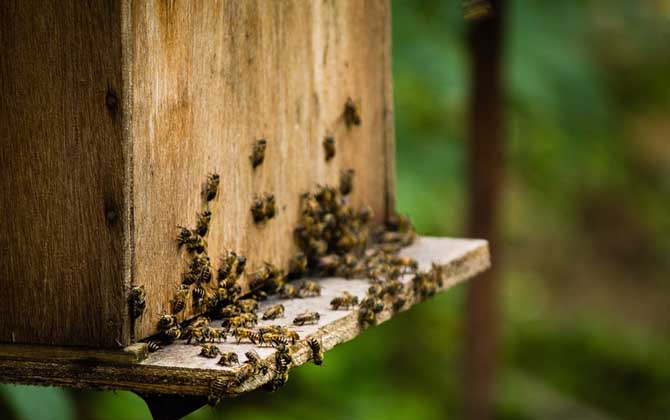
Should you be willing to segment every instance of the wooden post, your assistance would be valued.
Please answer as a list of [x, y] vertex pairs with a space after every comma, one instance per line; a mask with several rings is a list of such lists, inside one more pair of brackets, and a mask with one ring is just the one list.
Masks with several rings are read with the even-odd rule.
[[498, 220], [503, 170], [504, 136], [505, 132], [503, 106], [504, 96], [502, 82], [503, 78], [502, 65], [504, 25], [504, 0], [492, 1], [492, 16], [470, 23], [468, 39], [470, 49], [472, 81], [469, 115], [468, 169], [470, 198], [468, 216], [468, 236], [487, 238], [495, 251], [492, 269], [479, 275], [470, 283], [467, 298], [465, 393], [465, 404], [466, 418], [473, 420], [484, 420], [493, 418], [493, 397], [498, 346], [498, 274], [500, 267], [495, 258], [500, 252], [498, 237]]

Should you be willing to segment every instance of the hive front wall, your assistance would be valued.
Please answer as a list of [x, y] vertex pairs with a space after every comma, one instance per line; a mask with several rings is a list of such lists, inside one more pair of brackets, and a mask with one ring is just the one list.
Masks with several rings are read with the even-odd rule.
[[[356, 206], [367, 204], [373, 207], [377, 223], [393, 208], [393, 143], [390, 69], [389, 8], [387, 0], [355, 1], [299, 1], [269, 2], [252, 0], [207, 2], [133, 2], [128, 37], [132, 46], [130, 135], [132, 139], [132, 282], [147, 289], [147, 310], [133, 325], [134, 340], [154, 334], [159, 314], [170, 311], [170, 301], [186, 267], [187, 256], [175, 246], [176, 224], [194, 226], [196, 214], [204, 209], [200, 192], [207, 173], [217, 172], [221, 177], [220, 195], [209, 205], [213, 216], [207, 241], [209, 254], [216, 263], [226, 248], [248, 256], [248, 273], [267, 261], [284, 265], [296, 250], [291, 234], [298, 217], [299, 195], [321, 184], [337, 184], [341, 169], [356, 170], [355, 188], [350, 201]], [[260, 226], [253, 223], [250, 206], [255, 196], [266, 193], [275, 194], [279, 211], [275, 218]], [[249, 160], [253, 142], [261, 137], [268, 141], [265, 163], [253, 170]], [[347, 127], [342, 115], [348, 97], [358, 104], [362, 125]], [[322, 143], [328, 134], [336, 139], [336, 156], [326, 163]], [[189, 306], [185, 317], [194, 314]]]

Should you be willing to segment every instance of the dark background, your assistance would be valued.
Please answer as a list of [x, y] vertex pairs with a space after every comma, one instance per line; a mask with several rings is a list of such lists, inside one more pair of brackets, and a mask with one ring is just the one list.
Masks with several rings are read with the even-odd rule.
[[[507, 1], [502, 71], [504, 91], [504, 172], [500, 203], [500, 241], [495, 248], [499, 276], [500, 340], [493, 404], [496, 419], [670, 419], [670, 96], [670, 2], [661, 0], [525, 1]], [[257, 393], [193, 413], [188, 419], [238, 418], [253, 419], [319, 418], [324, 419], [430, 419], [463, 418], [464, 345], [467, 334], [478, 334], [464, 328], [466, 286], [460, 286], [327, 353], [324, 367], [306, 366], [294, 370], [285, 390], [275, 394]], [[468, 196], [467, 128], [470, 76], [465, 23], [459, 1], [398, 1], [393, 1], [394, 75], [399, 210], [411, 216], [421, 234], [465, 236]], [[140, 398], [128, 392], [73, 392], [56, 388], [0, 386], [0, 417], [10, 419], [55, 419], [75, 417], [101, 419], [148, 418], [148, 411]]]

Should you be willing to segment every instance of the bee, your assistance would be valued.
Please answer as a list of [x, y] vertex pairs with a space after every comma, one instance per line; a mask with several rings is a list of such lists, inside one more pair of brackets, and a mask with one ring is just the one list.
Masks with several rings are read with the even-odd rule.
[[284, 370], [277, 370], [276, 373], [270, 381], [264, 385], [264, 389], [270, 392], [274, 392], [278, 390], [284, 386], [288, 380], [288, 369]]
[[325, 161], [330, 161], [335, 155], [336, 151], [335, 144], [335, 139], [331, 136], [327, 136], [323, 141], [323, 146], [325, 154]]
[[273, 194], [267, 194], [264, 199], [263, 208], [263, 215], [265, 220], [271, 219], [275, 216], [276, 212], [276, 200]]
[[177, 291], [173, 299], [172, 304], [172, 309], [173, 315], [182, 312], [185, 308], [189, 293], [189, 289], [188, 286], [181, 285], [177, 287]]
[[394, 296], [398, 294], [402, 291], [404, 287], [401, 281], [396, 279], [397, 280], [390, 280], [384, 283], [383, 288], [384, 294]]
[[415, 259], [407, 257], [402, 257], [396, 255], [392, 257], [391, 262], [394, 265], [406, 268], [407, 269], [412, 272], [416, 272], [418, 269], [418, 263]]
[[432, 279], [429, 273], [419, 272], [415, 274], [412, 280], [412, 285], [414, 293], [421, 298], [424, 299], [431, 297], [436, 294], [438, 286], [436, 282]]
[[317, 239], [310, 238], [308, 242], [308, 248], [311, 254], [317, 256], [326, 254], [328, 250], [328, 244], [326, 241]]
[[300, 326], [307, 324], [314, 324], [319, 322], [320, 316], [318, 312], [306, 312], [296, 316], [292, 324]]
[[239, 364], [239, 362], [238, 355], [234, 352], [222, 352], [220, 358], [217, 363], [218, 364], [224, 366], [231, 366], [234, 364]]
[[235, 272], [238, 278], [241, 274], [243, 274], [245, 269], [247, 260], [245, 256], [241, 255], [237, 256], [237, 261], [236, 268]]
[[238, 371], [235, 377], [234, 382], [237, 386], [241, 385], [255, 373], [255, 367], [250, 364], [245, 363]]
[[333, 274], [340, 265], [341, 261], [340, 257], [336, 254], [329, 254], [319, 258], [317, 264], [319, 269], [326, 273]]
[[201, 343], [206, 340], [205, 329], [206, 327], [199, 326], [195, 327], [191, 326], [186, 330], [186, 336], [188, 337], [186, 341], [187, 344], [191, 344], [192, 340], [195, 343]]
[[258, 139], [254, 144], [252, 149], [252, 153], [249, 157], [253, 168], [255, 168], [263, 163], [265, 157], [265, 153], [267, 145], [267, 141], [264, 139]]
[[205, 184], [203, 194], [207, 202], [214, 200], [217, 194], [220, 181], [220, 177], [219, 174], [214, 173], [209, 175]]
[[177, 324], [177, 320], [175, 315], [169, 314], [164, 314], [162, 315], [161, 315], [158, 322], [158, 326], [159, 330], [164, 331], [168, 330], [169, 328], [173, 327]]
[[360, 303], [360, 307], [371, 310], [375, 314], [382, 312], [384, 308], [383, 302], [379, 300], [374, 296], [366, 296]]
[[376, 322], [376, 313], [372, 309], [365, 307], [361, 306], [359, 310], [358, 317], [359, 324], [364, 328], [370, 325], [374, 325]]
[[210, 358], [215, 358], [218, 354], [219, 356], [220, 352], [219, 348], [212, 344], [205, 344], [201, 346], [201, 351], [199, 355], [203, 357]]
[[407, 301], [405, 297], [401, 295], [398, 295], [393, 302], [392, 307], [393, 311], [396, 312], [402, 309], [405, 305]]
[[259, 373], [265, 375], [269, 368], [266, 363], [262, 360], [256, 351], [252, 349], [246, 352], [245, 355], [247, 359], [244, 363], [253, 367], [254, 373]]
[[258, 331], [264, 338], [269, 334], [273, 334], [280, 335], [287, 337], [291, 343], [291, 344], [295, 344], [300, 338], [299, 334], [296, 332], [288, 329], [288, 328], [277, 325], [272, 325], [270, 326], [260, 327]]
[[205, 289], [201, 284], [197, 284], [195, 288], [193, 289], [192, 296], [194, 303], [198, 304], [199, 303], [201, 304], [206, 294], [206, 290]]
[[285, 299], [290, 299], [298, 297], [298, 291], [294, 285], [290, 284], [286, 283], [288, 284], [284, 284], [280, 290], [280, 298]]
[[351, 98], [348, 98], [345, 104], [343, 115], [345, 123], [347, 127], [351, 127], [353, 125], [359, 126], [361, 123], [361, 118], [357, 106]]
[[352, 295], [345, 291], [342, 296], [338, 296], [331, 300], [330, 305], [332, 306], [333, 310], [337, 310], [341, 308], [348, 309], [358, 304], [358, 298]]
[[321, 343], [317, 339], [312, 337], [313, 338], [309, 338], [307, 342], [311, 350], [313, 363], [316, 365], [322, 365], [323, 361], [323, 352]]
[[353, 189], [353, 180], [355, 172], [353, 169], [348, 169], [341, 172], [339, 188], [340, 192], [344, 197], [350, 194]]
[[264, 320], [273, 320], [280, 317], [283, 317], [285, 308], [282, 304], [277, 304], [270, 307], [266, 310], [264, 312], [262, 316], [263, 321]]
[[196, 228], [196, 233], [203, 237], [208, 233], [209, 227], [211, 220], [212, 214], [210, 210], [206, 210], [199, 214], [198, 213]]
[[300, 285], [299, 289], [299, 293], [300, 297], [313, 297], [321, 295], [321, 288], [316, 282], [312, 281], [305, 281]]
[[247, 327], [251, 327], [257, 324], [258, 323], [258, 319], [256, 314], [255, 313], [247, 312], [248, 313], [243, 313], [238, 316], [238, 317], [242, 322], [243, 325]]
[[284, 344], [278, 344], [276, 347], [275, 359], [276, 371], [283, 372], [288, 370], [293, 362], [293, 359], [290, 351], [288, 345]]
[[159, 343], [155, 341], [150, 341], [148, 342], [147, 343], [147, 348], [149, 352], [155, 352], [161, 349], [161, 347]]
[[241, 311], [246, 313], [250, 313], [258, 311], [259, 307], [259, 302], [253, 299], [241, 299], [239, 300], [238, 300], [237, 304]]
[[291, 340], [290, 338], [284, 335], [280, 334], [270, 333], [262, 335], [264, 343], [268, 343], [273, 346], [276, 347], [280, 345], [284, 345], [287, 346]]
[[265, 219], [265, 204], [264, 200], [260, 198], [255, 198], [252, 204], [251, 209], [252, 216], [254, 223], [262, 223]]
[[240, 314], [241, 312], [240, 308], [236, 305], [231, 305], [226, 306], [222, 308], [220, 312], [220, 316], [224, 318], [228, 318], [236, 316]]
[[173, 326], [173, 327], [168, 328], [164, 333], [168, 340], [172, 341], [177, 340], [181, 337], [182, 333], [181, 329], [177, 326]]
[[308, 262], [307, 258], [303, 252], [298, 252], [290, 259], [289, 264], [289, 278], [298, 278], [305, 274], [307, 270]]
[[222, 378], [215, 378], [210, 384], [210, 388], [207, 401], [210, 406], [215, 406], [219, 402], [221, 397], [225, 392], [228, 387], [228, 381]]
[[271, 277], [271, 272], [267, 263], [257, 271], [251, 274], [249, 282], [249, 289], [254, 290], [264, 287], [267, 281]]
[[210, 322], [209, 318], [205, 316], [198, 316], [191, 324], [192, 327], [203, 327], [207, 326]]
[[383, 286], [379, 283], [373, 283], [368, 289], [368, 296], [380, 297], [383, 295], [384, 291]]
[[177, 241], [180, 248], [182, 245], [186, 245], [192, 242], [194, 237], [194, 236], [198, 235], [193, 231], [185, 227], [177, 225], [177, 226], [180, 230], [178, 235], [177, 237]]
[[209, 340], [210, 342], [214, 342], [216, 340], [217, 342], [221, 342], [221, 340], [226, 340], [226, 332], [222, 329], [218, 328], [206, 327], [204, 333], [205, 338]]
[[233, 330], [233, 335], [236, 339], [238, 344], [245, 339], [249, 340], [252, 344], [257, 344], [261, 341], [261, 337], [258, 333], [246, 328], [237, 328]]
[[134, 319], [140, 317], [144, 311], [146, 307], [146, 300], [145, 302], [146, 294], [145, 289], [143, 285], [141, 286], [137, 286], [132, 288], [130, 292], [128, 300], [131, 313], [131, 317]]
[[187, 250], [194, 253], [199, 254], [203, 253], [207, 247], [207, 243], [204, 238], [196, 233], [186, 244]]

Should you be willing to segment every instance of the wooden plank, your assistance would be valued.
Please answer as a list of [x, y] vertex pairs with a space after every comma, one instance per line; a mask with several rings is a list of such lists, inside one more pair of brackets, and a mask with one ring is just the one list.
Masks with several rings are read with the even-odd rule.
[[[216, 360], [197, 357], [199, 347], [177, 343], [150, 355], [140, 363], [86, 363], [40, 358], [16, 358], [0, 352], [0, 382], [53, 385], [83, 388], [125, 389], [145, 393], [155, 393], [193, 395], [206, 395], [213, 380], [219, 378], [232, 378], [238, 368], [227, 368], [216, 365]], [[297, 366], [309, 361], [309, 351], [303, 338], [311, 335], [321, 340], [326, 351], [363, 333], [357, 321], [357, 311], [332, 311], [329, 306], [330, 299], [346, 290], [362, 298], [368, 286], [368, 281], [330, 278], [319, 280], [322, 287], [322, 296], [314, 298], [282, 301], [286, 308], [286, 317], [272, 322], [289, 325], [295, 314], [307, 310], [317, 310], [321, 315], [319, 325], [296, 327], [303, 339], [293, 348], [293, 357]], [[403, 254], [418, 259], [421, 269], [428, 269], [434, 261], [444, 267], [444, 284], [443, 291], [486, 269], [490, 265], [487, 241], [422, 237], [417, 243], [403, 251]], [[270, 379], [270, 375], [251, 379], [238, 388], [229, 389], [229, 397], [257, 388]], [[220, 345], [221, 350], [237, 352], [244, 361], [243, 353], [254, 346], [242, 344], [237, 345], [227, 342]], [[389, 309], [379, 314], [378, 323], [385, 322], [394, 315]], [[272, 357], [273, 349], [255, 348], [262, 357]], [[421, 301], [415, 296], [402, 310], [406, 310]], [[410, 275], [402, 279], [405, 284], [410, 283]], [[276, 303], [270, 299], [264, 306]]]
[[120, 96], [124, 89], [121, 72], [122, 48], [120, 33], [121, 12], [118, 2], [95, 0], [86, 3], [25, 0], [0, 2], [0, 93], [0, 138], [3, 144], [0, 159], [0, 243], [0, 341], [114, 347], [130, 343], [129, 324], [126, 318], [123, 267], [125, 249], [123, 239], [128, 226], [123, 183], [125, 168], [121, 101]]
[[[355, 189], [350, 201], [356, 206], [371, 204], [379, 223], [392, 208], [393, 172], [389, 162], [393, 160], [390, 58], [389, 5], [387, 0], [356, 1], [326, 1], [296, 0], [279, 2], [249, 1], [205, 2], [132, 2], [132, 72], [133, 205], [134, 215], [132, 277], [135, 285], [144, 285], [147, 291], [147, 311], [135, 324], [136, 339], [155, 334], [157, 317], [170, 310], [170, 300], [187, 262], [175, 247], [175, 224], [194, 225], [196, 214], [204, 209], [200, 191], [206, 175], [212, 171], [221, 174], [221, 194], [211, 205], [213, 216], [208, 242], [210, 256], [216, 261], [227, 248], [248, 256], [248, 273], [267, 261], [284, 265], [296, 250], [290, 238], [298, 215], [299, 195], [320, 183], [337, 184], [341, 169], [352, 168], [356, 171]], [[279, 206], [278, 216], [261, 227], [253, 223], [249, 209], [254, 196], [273, 192]], [[252, 143], [261, 137], [268, 140], [265, 162], [253, 171], [249, 161]], [[341, 113], [349, 96], [359, 106], [362, 125], [347, 127]], [[327, 134], [336, 137], [336, 157], [325, 163], [322, 141]], [[193, 315], [190, 306], [184, 316]]]

